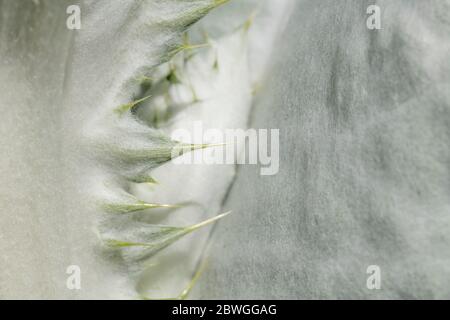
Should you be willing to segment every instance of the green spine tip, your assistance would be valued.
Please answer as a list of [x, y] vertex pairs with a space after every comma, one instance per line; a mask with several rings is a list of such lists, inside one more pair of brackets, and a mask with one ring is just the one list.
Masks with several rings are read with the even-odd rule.
[[187, 232], [190, 232], [198, 229], [208, 225], [212, 224], [217, 221], [223, 218], [231, 213], [231, 211], [229, 211], [218, 215], [214, 217], [203, 221], [197, 224], [191, 226], [187, 228]]
[[106, 245], [113, 248], [137, 247], [158, 248], [155, 250], [159, 250], [165, 247], [184, 236], [199, 229], [203, 227], [211, 224], [221, 219], [230, 213], [231, 211], [216, 216], [212, 218], [203, 221], [197, 224], [187, 227], [167, 227], [178, 230], [182, 232], [175, 235], [169, 240], [164, 240], [165, 243], [162, 244], [157, 241], [155, 243], [135, 242], [125, 241], [113, 239], [104, 239], [103, 242]]
[[227, 145], [227, 143], [212, 143], [208, 144], [187, 144], [182, 146], [182, 148], [186, 148], [189, 150], [193, 150], [204, 149], [212, 147], [218, 147]]
[[206, 266], [206, 261], [204, 261], [195, 273], [193, 277], [189, 283], [186, 287], [180, 294], [177, 298], [179, 300], [183, 300], [187, 299], [187, 298], [195, 285], [202, 274]]
[[156, 300], [154, 301], [163, 300], [183, 300], [187, 299], [187, 298], [195, 285], [202, 274], [206, 266], [206, 262], [203, 262], [187, 285], [177, 297], [161, 298], [152, 298], [145, 296], [141, 296], [140, 298], [144, 300]]
[[151, 95], [147, 96], [129, 103], [121, 105], [115, 109], [115, 112], [119, 114], [122, 114], [134, 108], [135, 106], [151, 97]]
[[169, 52], [169, 56], [172, 57], [179, 53], [183, 51], [196, 49], [198, 48], [202, 48], [210, 46], [210, 44], [208, 43], [205, 43], [201, 44], [192, 45], [186, 44], [182, 44], [176, 48]]
[[212, 147], [218, 147], [227, 145], [227, 143], [222, 143], [202, 144], [187, 144], [181, 143], [178, 145], [173, 147], [171, 153], [171, 157], [172, 159], [182, 155], [188, 152], [204, 149]]
[[146, 210], [148, 209], [161, 208], [179, 208], [182, 206], [180, 205], [163, 204], [153, 203], [140, 202], [132, 204], [126, 203], [108, 203], [103, 205], [103, 207], [106, 211], [114, 213], [119, 213], [123, 214]]

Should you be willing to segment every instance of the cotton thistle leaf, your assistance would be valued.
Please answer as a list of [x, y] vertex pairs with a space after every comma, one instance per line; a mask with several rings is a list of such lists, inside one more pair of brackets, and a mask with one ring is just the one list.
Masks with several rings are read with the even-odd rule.
[[[183, 237], [203, 227], [211, 224], [221, 219], [231, 212], [227, 212], [187, 227], [179, 227], [156, 225], [127, 220], [122, 220], [120, 225], [116, 225], [115, 230], [107, 228], [104, 232], [100, 233], [104, 244], [109, 247], [116, 248], [120, 248], [125, 259], [133, 261], [140, 261], [149, 258], [159, 251], [172, 244]], [[117, 237], [124, 237], [125, 240], [118, 239]]]
[[[180, 54], [168, 64], [167, 75], [162, 67], [160, 76], [149, 69], [142, 69], [141, 74], [149, 74], [148, 78], [141, 78], [141, 86], [134, 96], [147, 96], [122, 105], [114, 109], [115, 113], [123, 116], [118, 118], [110, 115], [105, 118], [107, 126], [95, 128], [96, 140], [101, 146], [100, 152], [112, 171], [125, 180], [138, 183], [152, 183], [156, 182], [150, 175], [151, 170], [179, 156], [192, 151], [221, 145], [223, 144], [199, 144], [185, 143], [173, 140], [156, 129], [145, 126], [145, 121], [139, 121], [140, 114], [156, 100], [152, 98], [145, 108], [135, 108], [141, 103], [153, 96], [160, 95], [159, 91], [168, 92], [165, 82], [172, 86], [179, 83], [186, 84], [182, 74], [178, 74], [186, 62], [186, 54]], [[128, 194], [102, 203], [102, 207], [105, 212], [118, 214], [108, 214], [103, 217], [103, 222], [99, 224], [99, 231], [106, 246], [119, 249], [130, 271], [142, 271], [142, 263], [154, 254], [186, 235], [221, 218], [227, 214], [223, 214], [188, 227], [182, 227], [160, 226], [137, 221], [135, 215], [127, 214], [154, 208], [172, 208], [180, 206], [167, 204], [151, 203], [140, 200]], [[163, 15], [163, 19], [174, 22], [173, 28], [186, 27], [214, 7], [227, 1], [206, 1], [179, 2], [189, 10], [185, 11], [181, 10], [181, 19], [174, 21], [171, 16]], [[187, 38], [185, 42], [174, 50], [166, 52], [166, 56], [174, 55], [179, 52], [209, 46], [209, 43], [193, 45], [188, 43]], [[194, 281], [180, 294], [179, 298], [186, 297], [198, 277], [194, 277]], [[192, 86], [190, 86], [196, 102], [198, 99]], [[171, 115], [171, 111], [167, 110], [167, 116]], [[179, 99], [180, 89], [176, 93]], [[169, 43], [168, 48], [174, 47]], [[158, 115], [157, 120], [163, 119]], [[173, 100], [166, 102], [172, 104]], [[131, 111], [137, 111], [131, 115]], [[203, 2], [204, 6], [198, 5]]]
[[[24, 1], [18, 6], [9, 1], [0, 1], [2, 17], [15, 17], [2, 23], [2, 35], [17, 37], [5, 53], [8, 64], [2, 63], [0, 75], [9, 75], [4, 83], [8, 93], [1, 97], [3, 105], [17, 105], [16, 113], [25, 114], [34, 103], [42, 113], [32, 121], [6, 121], [12, 125], [11, 130], [5, 130], [4, 141], [10, 142], [8, 153], [17, 168], [29, 167], [34, 175], [31, 182], [40, 184], [30, 188], [30, 179], [19, 179], [13, 174], [6, 172], [6, 185], [15, 190], [19, 198], [30, 199], [37, 203], [33, 215], [49, 217], [47, 222], [37, 226], [26, 205], [15, 208], [15, 220], [6, 218], [2, 221], [7, 237], [15, 243], [24, 243], [22, 236], [27, 237], [27, 227], [33, 229], [38, 240], [24, 246], [29, 249], [18, 255], [16, 246], [5, 246], [2, 254], [19, 272], [9, 272], [6, 278], [1, 276], [0, 297], [53, 298], [118, 298], [131, 287], [134, 280], [126, 281], [114, 272], [116, 268], [98, 259], [91, 240], [91, 223], [98, 218], [122, 222], [118, 217], [133, 220], [134, 215], [105, 214], [92, 205], [93, 197], [90, 192], [80, 192], [80, 185], [109, 198], [112, 194], [94, 185], [104, 179], [123, 180], [132, 173], [141, 172], [144, 165], [121, 153], [117, 158], [112, 149], [147, 148], [160, 140], [138, 126], [129, 112], [136, 104], [127, 104], [117, 113], [112, 110], [130, 97], [140, 97], [146, 93], [133, 79], [165, 61], [168, 52], [178, 41], [187, 27], [223, 1], [203, 0], [163, 0], [114, 2], [105, 0], [83, 2], [87, 13], [83, 18], [83, 32], [77, 33], [75, 41], [70, 41], [66, 28], [59, 28], [65, 21], [66, 1], [57, 1], [48, 9], [44, 1]], [[43, 266], [56, 274], [67, 267], [61, 253], [69, 257], [76, 255], [79, 264], [92, 266], [85, 290], [70, 292], [63, 286], [41, 285], [42, 281], [30, 281], [24, 286], [22, 274], [43, 274], [39, 268]], [[28, 84], [21, 81], [31, 70], [38, 80]], [[13, 148], [18, 137], [31, 148]], [[173, 25], [160, 26], [158, 20], [172, 18]], [[48, 129], [50, 135], [35, 135], [35, 131], [42, 128]], [[68, 220], [63, 216], [76, 216], [76, 222]], [[77, 255], [80, 242], [84, 253]], [[9, 201], [3, 201], [2, 206], [8, 208]], [[47, 232], [53, 228], [61, 231], [55, 233]], [[15, 112], [5, 117], [15, 119]], [[40, 60], [43, 68], [35, 68]], [[16, 224], [17, 218], [26, 224]], [[50, 203], [45, 195], [52, 195]], [[125, 247], [130, 243], [116, 243]], [[40, 14], [46, 8], [49, 14]], [[67, 212], [61, 216], [61, 207]], [[62, 186], [54, 186], [58, 180]], [[121, 227], [113, 224], [109, 228]]]

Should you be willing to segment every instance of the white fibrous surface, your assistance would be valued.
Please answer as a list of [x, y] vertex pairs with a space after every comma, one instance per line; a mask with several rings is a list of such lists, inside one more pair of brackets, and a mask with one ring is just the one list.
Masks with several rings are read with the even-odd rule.
[[[449, 132], [450, 21], [448, 0], [380, 0], [381, 30], [367, 28], [368, 3], [357, 0], [95, 0], [46, 0], [20, 1], [0, 0], [0, 262], [0, 298], [79, 299], [195, 298], [216, 299], [295, 299], [448, 298], [450, 277]], [[279, 129], [279, 170], [274, 176], [261, 176], [260, 165], [207, 164], [235, 147], [224, 134], [227, 129]], [[71, 30], [66, 27], [68, 5], [80, 5], [81, 30]], [[373, 265], [381, 270], [381, 290], [368, 290], [368, 271]], [[80, 288], [71, 288], [72, 270], [80, 270]], [[243, 144], [236, 144], [236, 159], [244, 154]]]
[[[190, 148], [190, 143], [200, 144], [220, 141], [174, 141], [170, 136], [175, 129], [193, 130], [194, 123], [201, 123], [204, 129], [246, 128], [255, 85], [263, 73], [267, 55], [255, 55], [257, 40], [269, 13], [266, 9], [252, 14], [254, 7], [273, 6], [274, 1], [247, 1], [245, 14], [235, 14], [235, 25], [208, 34], [210, 23], [221, 23], [220, 19], [202, 22], [189, 32], [189, 40], [184, 36], [189, 27], [213, 9], [231, 12], [237, 9], [233, 3], [216, 8], [225, 1], [210, 0], [176, 1], [154, 1], [84, 1], [79, 3], [82, 14], [82, 29], [70, 31], [65, 26], [67, 2], [39, 1], [14, 3], [1, 0], [1, 38], [8, 46], [1, 46], [0, 83], [3, 94], [0, 103], [4, 116], [1, 132], [1, 153], [9, 155], [1, 159], [1, 219], [0, 298], [160, 298], [177, 296], [189, 283], [200, 262], [209, 234], [207, 227], [191, 232], [180, 227], [195, 225], [220, 214], [222, 201], [235, 174], [234, 165], [187, 165], [170, 162], [172, 148]], [[81, 290], [68, 290], [66, 268], [76, 264], [81, 270]], [[277, 29], [282, 27], [280, 10], [274, 17], [264, 53], [268, 53]], [[158, 246], [132, 246], [157, 240]], [[193, 153], [213, 153], [220, 146]], [[178, 79], [169, 76], [175, 67]], [[155, 177], [159, 184], [148, 183]], [[200, 40], [205, 45], [195, 46]]]

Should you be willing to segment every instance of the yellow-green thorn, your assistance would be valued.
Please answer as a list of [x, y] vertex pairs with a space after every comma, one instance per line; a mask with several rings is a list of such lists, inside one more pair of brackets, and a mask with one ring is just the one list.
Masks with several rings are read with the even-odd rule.
[[209, 43], [206, 43], [202, 44], [191, 45], [187, 44], [183, 44], [173, 50], [169, 52], [169, 56], [174, 56], [179, 53], [186, 50], [191, 50], [210, 46], [210, 44]]
[[152, 298], [144, 296], [141, 296], [142, 299], [147, 300], [183, 300], [187, 299], [187, 298], [195, 285], [202, 274], [206, 266], [206, 262], [203, 262], [196, 272], [195, 273], [193, 277], [187, 285], [177, 297], [163, 298]]
[[134, 101], [120, 106], [115, 109], [115, 112], [119, 114], [122, 114], [134, 108], [135, 106], [151, 97], [150, 95], [145, 97]]
[[223, 213], [209, 219], [203, 221], [199, 223], [186, 228], [187, 229], [187, 233], [190, 232], [194, 231], [198, 229], [211, 224], [223, 218], [231, 213], [231, 211], [229, 211], [224, 213]]
[[204, 149], [212, 147], [217, 147], [226, 145], [226, 143], [205, 144], [189, 144], [181, 143], [178, 145], [173, 147], [171, 153], [171, 157], [172, 159], [182, 155], [188, 152]]
[[114, 213], [119, 213], [123, 214], [146, 210], [148, 209], [161, 208], [178, 208], [182, 207], [179, 205], [163, 204], [140, 202], [142, 201], [135, 203], [128, 204], [130, 203], [112, 203], [104, 204], [103, 207], [106, 211]]
[[206, 261], [204, 261], [195, 273], [193, 277], [189, 283], [186, 287], [180, 294], [177, 298], [179, 300], [185, 300], [188, 296], [197, 282], [204, 270], [206, 266]]
[[[171, 228], [179, 228], [183, 232], [174, 238], [178, 239], [185, 235], [186, 235], [203, 227], [211, 224], [228, 215], [231, 211], [216, 216], [212, 218], [203, 221], [197, 224], [186, 227], [168, 227]], [[106, 245], [115, 248], [134, 247], [138, 246], [139, 247], [155, 247], [155, 243], [151, 243], [133, 242], [119, 240], [111, 239], [104, 239], [103, 242]], [[164, 245], [165, 248], [168, 245]]]

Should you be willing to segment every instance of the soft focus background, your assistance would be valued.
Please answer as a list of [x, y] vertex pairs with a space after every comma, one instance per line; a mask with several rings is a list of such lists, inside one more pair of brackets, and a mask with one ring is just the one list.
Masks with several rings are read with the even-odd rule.
[[[161, 167], [156, 174], [162, 185], [147, 200], [183, 201], [195, 196], [202, 209], [190, 207], [169, 215], [168, 220], [183, 226], [231, 209], [233, 213], [214, 227], [210, 236], [207, 231], [169, 248], [158, 269], [146, 275], [166, 291], [178, 293], [191, 278], [206, 243], [208, 264], [191, 297], [209, 299], [325, 299], [450, 298], [450, 0], [235, 0], [214, 11], [192, 28], [196, 44], [207, 29], [229, 64], [239, 57], [238, 72], [225, 67], [219, 81], [200, 79], [201, 84], [213, 85], [221, 95], [211, 97], [197, 113], [188, 112], [177, 118], [176, 126], [189, 126], [188, 121], [201, 120], [214, 127], [280, 128], [280, 172], [274, 176], [260, 176], [259, 167], [246, 165], [222, 169], [200, 168], [182, 173], [180, 167]], [[81, 142], [86, 124], [93, 124], [108, 111], [134, 97], [130, 83], [145, 69], [158, 65], [174, 43], [182, 41], [182, 28], [153, 23], [161, 17], [176, 17], [189, 7], [204, 4], [209, 0], [130, 0], [118, 1], [0, 0], [0, 298], [57, 298], [62, 299], [137, 298], [135, 279], [117, 256], [106, 260], [94, 229], [99, 210], [91, 196], [92, 181], [101, 182], [108, 169], [93, 166]], [[83, 30], [70, 32], [65, 26], [67, 6], [76, 2], [82, 6]], [[254, 14], [254, 20], [243, 46], [230, 47], [226, 37]], [[71, 291], [66, 288], [66, 267], [74, 263], [82, 269], [82, 291]], [[366, 29], [366, 8], [373, 3], [381, 8], [381, 30]], [[378, 265], [381, 270], [381, 290], [367, 290], [367, 266]], [[232, 112], [222, 109], [232, 100]]]
[[[234, 214], [217, 226], [209, 269], [197, 292], [204, 298], [287, 298], [291, 299], [338, 298], [398, 298], [450, 298], [450, 81], [450, 1], [297, 1], [284, 34], [277, 42], [271, 66], [253, 109], [251, 128], [280, 128], [280, 173], [275, 176], [260, 176], [258, 167], [240, 166], [236, 182], [225, 203], [225, 209], [233, 209]], [[366, 28], [366, 7], [375, 3], [381, 7], [382, 29], [373, 31]], [[368, 290], [366, 286], [368, 265], [378, 265], [381, 269], [381, 290]]]

